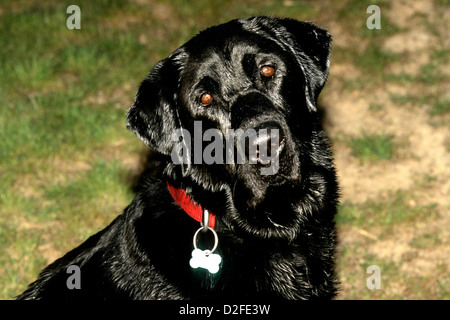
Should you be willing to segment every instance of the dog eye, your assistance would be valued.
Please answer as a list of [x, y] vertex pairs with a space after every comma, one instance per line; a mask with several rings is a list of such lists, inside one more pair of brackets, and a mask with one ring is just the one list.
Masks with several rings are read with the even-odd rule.
[[207, 93], [203, 93], [200, 99], [201, 103], [203, 106], [207, 106], [211, 105], [214, 101], [214, 100], [211, 94]]
[[266, 65], [262, 67], [261, 66], [260, 72], [263, 77], [267, 78], [271, 78], [275, 73], [275, 68], [271, 66]]

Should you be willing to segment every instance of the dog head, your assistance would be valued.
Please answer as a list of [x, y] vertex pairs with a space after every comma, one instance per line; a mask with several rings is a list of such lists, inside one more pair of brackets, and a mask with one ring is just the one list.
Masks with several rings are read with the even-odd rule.
[[[276, 233], [292, 232], [291, 227], [300, 223], [301, 214], [294, 216], [273, 216], [270, 211], [275, 211], [273, 199], [291, 192], [304, 192], [306, 184], [311, 183], [311, 168], [322, 165], [331, 166], [331, 158], [329, 163], [317, 163], [329, 158], [318, 120], [316, 100], [328, 76], [331, 37], [327, 32], [311, 24], [289, 19], [265, 17], [235, 20], [222, 25], [206, 29], [178, 49], [166, 59], [158, 62], [140, 86], [133, 105], [128, 112], [127, 127], [155, 151], [167, 157], [166, 174], [175, 179], [183, 179], [189, 187], [195, 189], [198, 185], [209, 192], [227, 192], [226, 200], [232, 214], [227, 220], [251, 232]], [[256, 214], [264, 206], [265, 217]]]

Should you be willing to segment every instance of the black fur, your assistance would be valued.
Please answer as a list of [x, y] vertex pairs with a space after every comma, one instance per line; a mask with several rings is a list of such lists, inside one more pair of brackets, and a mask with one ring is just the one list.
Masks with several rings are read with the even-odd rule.
[[[332, 158], [327, 140], [319, 122], [316, 100], [328, 76], [331, 37], [327, 32], [309, 23], [269, 17], [236, 20], [205, 30], [156, 65], [141, 85], [127, 118], [127, 126], [158, 154], [161, 163], [154, 174], [146, 178], [132, 203], [106, 228], [47, 267], [18, 299], [208, 299], [250, 297], [289, 299], [333, 298], [337, 290], [334, 262], [336, 239], [334, 219], [337, 202], [337, 185]], [[259, 173], [260, 165], [244, 164], [173, 164], [170, 155], [175, 143], [171, 137], [175, 129], [182, 127], [192, 132], [194, 120], [202, 121], [203, 129], [214, 128], [221, 130], [254, 127], [263, 122], [272, 121], [284, 134], [284, 147], [280, 155], [280, 165], [277, 174], [264, 176]], [[174, 201], [168, 191], [166, 181], [185, 189], [194, 201], [215, 214], [219, 245], [217, 252], [222, 256], [223, 263], [219, 272], [213, 276], [204, 270], [189, 268], [193, 235], [200, 225], [186, 214]], [[81, 267], [81, 289], [68, 289], [65, 282], [70, 275], [66, 271], [69, 264]], [[198, 102], [202, 92], [209, 92], [216, 99], [213, 105], [205, 107]], [[275, 75], [269, 79], [262, 78], [259, 71], [262, 65], [275, 66]]]

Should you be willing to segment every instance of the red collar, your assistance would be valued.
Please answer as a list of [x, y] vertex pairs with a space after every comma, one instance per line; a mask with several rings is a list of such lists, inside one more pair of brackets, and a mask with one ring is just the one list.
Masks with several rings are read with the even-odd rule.
[[[197, 204], [187, 195], [186, 190], [172, 186], [168, 181], [166, 181], [170, 193], [177, 204], [192, 218], [201, 223], [202, 223], [203, 210], [201, 206]], [[215, 225], [215, 215], [209, 212], [209, 227], [213, 229]]]

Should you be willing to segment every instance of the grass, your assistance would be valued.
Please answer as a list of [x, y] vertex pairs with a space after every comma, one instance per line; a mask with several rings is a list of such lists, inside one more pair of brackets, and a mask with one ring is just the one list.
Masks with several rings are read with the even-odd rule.
[[[398, 105], [403, 105], [421, 107], [426, 107], [427, 112], [432, 116], [442, 116], [450, 113], [450, 100], [434, 93], [426, 94], [405, 94], [404, 95], [394, 94], [391, 95], [391, 101]], [[442, 124], [447, 125], [448, 123], [444, 121]]]
[[[338, 272], [343, 275], [344, 287], [347, 294], [343, 299], [405, 299], [405, 297], [413, 297], [417, 299], [449, 299], [448, 285], [450, 280], [445, 275], [447, 266], [446, 262], [439, 262], [434, 271], [443, 276], [430, 281], [430, 277], [420, 272], [414, 271], [419, 253], [434, 248], [439, 248], [443, 243], [440, 236], [431, 232], [419, 232], [415, 231], [416, 235], [406, 244], [398, 243], [401, 248], [406, 248], [405, 253], [394, 259], [385, 258], [392, 250], [376, 244], [383, 241], [402, 238], [391, 236], [403, 230], [415, 230], [415, 226], [419, 221], [422, 225], [439, 217], [439, 210], [436, 203], [420, 205], [412, 205], [412, 200], [418, 198], [411, 192], [398, 191], [389, 193], [382, 198], [372, 199], [359, 204], [341, 203], [337, 220], [342, 232], [349, 232], [353, 234], [360, 232], [361, 236], [351, 246], [343, 245], [340, 250], [338, 258]], [[375, 265], [380, 267], [381, 281], [381, 289], [369, 290], [366, 286], [365, 281], [370, 275], [366, 273], [368, 265]]]
[[373, 111], [374, 112], [379, 112], [383, 110], [384, 108], [384, 106], [378, 103], [370, 103], [369, 106], [369, 110]]
[[421, 234], [417, 236], [411, 241], [410, 245], [416, 248], [421, 249], [425, 249], [431, 247], [433, 247], [442, 243], [442, 242], [435, 234], [431, 233], [424, 233], [426, 234]]
[[384, 198], [377, 200], [369, 200], [361, 204], [355, 205], [354, 204], [342, 203], [339, 209], [339, 213], [337, 218], [337, 222], [342, 223], [349, 223], [354, 226], [364, 226], [368, 227], [375, 226], [394, 226], [400, 223], [412, 223], [418, 220], [423, 220], [431, 218], [436, 218], [439, 214], [436, 208], [438, 204], [434, 203], [423, 205], [410, 205], [409, 203], [413, 197], [407, 192], [398, 191], [389, 194]]
[[399, 56], [398, 55], [384, 51], [380, 47], [380, 45], [376, 42], [371, 42], [365, 49], [363, 52], [358, 55], [354, 62], [357, 67], [366, 72], [368, 72], [374, 75], [383, 75], [383, 71], [389, 66], [389, 64], [399, 60]]
[[358, 137], [352, 138], [348, 143], [352, 151], [352, 155], [359, 159], [363, 161], [368, 161], [389, 160], [393, 158], [395, 154], [396, 145], [394, 140], [394, 136], [390, 134], [383, 133], [379, 134], [368, 134], [363, 131], [362, 136]]
[[[145, 49], [132, 34], [123, 33], [114, 28], [109, 29], [101, 23], [120, 12], [125, 2], [98, 1], [94, 3], [81, 0], [83, 30], [68, 30], [65, 25], [65, 4], [56, 1], [40, 6], [29, 3], [14, 11], [14, 1], [2, 2], [2, 27], [0, 34], [5, 44], [1, 49], [0, 67], [1, 97], [4, 102], [0, 111], [0, 129], [2, 136], [0, 143], [0, 242], [4, 252], [0, 257], [0, 265], [5, 274], [0, 281], [0, 296], [7, 299], [20, 292], [53, 257], [50, 252], [63, 253], [103, 227], [121, 212], [132, 196], [128, 173], [118, 159], [108, 155], [111, 145], [121, 138], [134, 143], [134, 137], [126, 132], [124, 121], [127, 107], [131, 104], [138, 79], [144, 77], [147, 71], [141, 67], [149, 64]], [[117, 90], [128, 96], [123, 106], [110, 97]], [[103, 102], [91, 103], [93, 96], [103, 93]], [[134, 153], [140, 149], [134, 146]]]
[[442, 100], [435, 102], [432, 106], [431, 114], [437, 116], [446, 114], [450, 112], [450, 100], [446, 99]]
[[[403, 61], [405, 56], [384, 51], [382, 42], [390, 36], [405, 31], [391, 23], [386, 13], [392, 4], [384, 0], [334, 2], [254, 0], [239, 2], [229, 0], [209, 1], [152, 1], [150, 6], [144, 1], [77, 0], [81, 13], [81, 30], [67, 30], [66, 25], [68, 2], [51, 0], [41, 2], [5, 0], [1, 2], [0, 91], [0, 219], [0, 273], [0, 298], [9, 299], [20, 293], [36, 276], [43, 267], [105, 226], [120, 213], [133, 197], [131, 185], [135, 173], [126, 160], [142, 153], [142, 144], [124, 128], [126, 110], [132, 103], [139, 84], [156, 61], [164, 57], [203, 28], [236, 18], [258, 15], [288, 16], [301, 20], [308, 20], [326, 26], [331, 20], [348, 32], [356, 45], [333, 46], [332, 62], [353, 64], [365, 77], [344, 82], [343, 94], [349, 91], [366, 92], [370, 97], [371, 89], [391, 84], [422, 89], [390, 97], [399, 106], [417, 107], [429, 106], [429, 114], [441, 126], [448, 125], [449, 101], [440, 85], [449, 79], [439, 67], [449, 62], [450, 50], [437, 47], [430, 52], [430, 59], [417, 74], [391, 72], [390, 67]], [[353, 286], [345, 291], [343, 298], [400, 299], [406, 296], [421, 297], [449, 298], [449, 280], [442, 278], [431, 281], [425, 276], [403, 274], [402, 265], [415, 257], [404, 257], [398, 262], [364, 251], [370, 240], [366, 242], [354, 242], [341, 249], [339, 267], [343, 282]], [[383, 229], [382, 234], [387, 238], [396, 230], [438, 217], [443, 209], [433, 202], [411, 206], [411, 194], [407, 191], [397, 191], [362, 203], [342, 202], [337, 219], [340, 228]], [[398, 145], [394, 133], [362, 134], [347, 141], [353, 155], [364, 164], [374, 165], [396, 160]], [[429, 231], [417, 235], [407, 244], [417, 250], [428, 250], [444, 245], [444, 241]], [[380, 265], [382, 272], [382, 291], [370, 291], [365, 288], [366, 269], [371, 264]], [[365, 26], [367, 17], [366, 8], [373, 4], [381, 6], [382, 30], [368, 30]], [[384, 113], [389, 104], [373, 100], [369, 107], [374, 117]], [[430, 188], [439, 183], [439, 177], [428, 178], [419, 188]], [[437, 264], [437, 271], [446, 274], [447, 263]], [[438, 4], [444, 7], [448, 1], [440, 0]]]
[[[391, 101], [399, 105], [406, 105], [416, 107], [426, 107], [429, 114], [434, 117], [434, 121], [438, 116], [448, 115], [450, 111], [450, 102], [446, 94], [446, 88], [443, 88], [441, 84], [449, 79], [448, 75], [442, 72], [441, 66], [447, 64], [450, 60], [450, 51], [447, 49], [435, 49], [430, 54], [430, 61], [421, 67], [417, 75], [405, 74], [404, 72], [395, 74], [387, 73], [385, 77], [389, 82], [401, 84], [410, 87], [408, 94], [391, 94]], [[440, 121], [438, 124], [442, 126], [448, 126], [448, 121]]]

